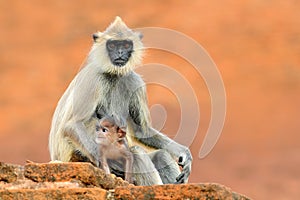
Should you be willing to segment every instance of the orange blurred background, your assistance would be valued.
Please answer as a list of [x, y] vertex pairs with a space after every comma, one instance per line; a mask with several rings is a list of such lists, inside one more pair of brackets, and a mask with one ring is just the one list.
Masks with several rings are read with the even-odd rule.
[[[23, 164], [28, 159], [38, 162], [49, 162], [48, 137], [52, 115], [59, 99], [70, 82], [78, 71], [92, 44], [91, 33], [104, 30], [117, 15], [121, 16], [128, 26], [133, 28], [146, 27], [163, 27], [176, 30], [193, 38], [206, 49], [217, 65], [224, 81], [227, 98], [227, 113], [225, 125], [221, 137], [212, 152], [203, 159], [198, 159], [198, 153], [209, 124], [211, 107], [209, 94], [201, 76], [195, 75], [192, 67], [181, 58], [159, 50], [148, 50], [145, 59], [145, 63], [152, 62], [162, 63], [176, 69], [189, 80], [197, 94], [201, 115], [199, 131], [190, 148], [194, 157], [193, 169], [189, 182], [218, 182], [255, 199], [297, 199], [300, 195], [300, 137], [299, 132], [300, 106], [300, 2], [292, 0], [280, 1], [247, 0], [238, 2], [233, 0], [217, 1], [158, 1], [115, 1], [110, 3], [97, 0], [88, 1], [78, 0], [74, 2], [57, 0], [0, 1], [0, 122], [0, 161], [12, 163]], [[156, 85], [149, 85], [148, 92], [150, 105], [158, 103], [163, 105], [168, 113], [168, 118], [163, 131], [172, 138], [180, 118], [179, 105], [172, 93]]]

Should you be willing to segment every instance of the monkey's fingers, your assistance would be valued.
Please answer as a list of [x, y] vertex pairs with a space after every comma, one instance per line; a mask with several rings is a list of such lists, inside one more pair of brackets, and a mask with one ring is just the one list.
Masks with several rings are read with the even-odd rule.
[[184, 183], [184, 176], [185, 176], [182, 172], [177, 178], [176, 176], [176, 180], [175, 184], [179, 184]]
[[191, 170], [191, 161], [185, 164], [187, 165], [184, 166], [182, 171], [176, 179], [176, 182], [177, 184], [186, 183], [188, 182], [188, 178], [190, 174]]
[[191, 172], [191, 169], [192, 157], [190, 152], [189, 149], [187, 149], [182, 153], [181, 153], [178, 159], [178, 164], [182, 169], [181, 173], [176, 179], [176, 183], [180, 184], [181, 183], [186, 183]]

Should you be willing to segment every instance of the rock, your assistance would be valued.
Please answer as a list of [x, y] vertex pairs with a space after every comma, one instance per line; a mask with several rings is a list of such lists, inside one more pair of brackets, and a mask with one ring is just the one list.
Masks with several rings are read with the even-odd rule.
[[117, 199], [128, 199], [126, 200], [135, 199], [194, 199], [224, 199], [228, 200], [232, 199], [237, 200], [246, 200], [250, 199], [246, 197], [233, 192], [228, 188], [219, 184], [214, 184], [209, 183], [205, 184], [179, 184], [159, 185], [151, 186], [143, 187], [145, 186], [124, 187], [120, 187], [115, 189], [114, 197]]
[[17, 165], [10, 164], [6, 164], [2, 162], [0, 162], [0, 181], [3, 181], [8, 183], [16, 181], [17, 179], [21, 179], [24, 178], [23, 171], [24, 167]]
[[63, 199], [70, 199], [74, 200], [78, 199], [91, 200], [95, 200], [97, 199], [102, 200], [106, 199], [106, 190], [98, 188], [73, 188], [71, 189], [67, 188], [63, 188], [59, 189], [53, 188], [55, 189], [38, 189], [40, 190], [32, 189], [25, 189], [19, 190], [21, 189], [6, 190], [0, 191], [0, 199], [7, 200], [19, 200], [23, 199], [30, 200]]
[[23, 166], [0, 163], [0, 200], [25, 199], [31, 200], [40, 199], [97, 199], [101, 200], [110, 199], [163, 199], [223, 199], [246, 200], [249, 198], [234, 192], [230, 189], [222, 185], [209, 183], [205, 184], [191, 184], [140, 186], [135, 186], [113, 175], [106, 175], [103, 170], [99, 169], [88, 163], [78, 163], [74, 162], [70, 163], [59, 162], [51, 163], [38, 163], [30, 162]]
[[105, 174], [103, 170], [95, 167], [89, 163], [76, 162], [68, 163], [58, 162], [60, 163], [43, 163], [39, 164], [35, 163], [29, 163], [25, 165], [25, 177], [33, 181], [38, 182], [54, 182], [69, 181], [75, 179], [80, 181], [84, 184], [88, 186], [92, 186], [101, 187], [105, 189], [113, 189], [118, 186], [125, 186], [129, 183], [122, 181], [121, 183], [117, 178], [110, 175]]

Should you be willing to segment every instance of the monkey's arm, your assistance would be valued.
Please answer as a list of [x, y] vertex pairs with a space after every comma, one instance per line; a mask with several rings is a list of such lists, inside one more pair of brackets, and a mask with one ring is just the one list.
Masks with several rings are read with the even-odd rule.
[[66, 126], [64, 133], [64, 136], [72, 142], [76, 149], [80, 150], [93, 164], [97, 166], [99, 165], [98, 158], [98, 152], [97, 145], [95, 141], [93, 136], [89, 134], [87, 134], [87, 130], [83, 122], [69, 122]]
[[133, 121], [134, 127], [134, 136], [137, 140], [146, 145], [158, 149], [163, 149], [167, 150], [170, 154], [178, 160], [178, 164], [184, 168], [181, 173], [176, 179], [177, 183], [183, 183], [187, 182], [191, 171], [192, 156], [190, 150], [186, 147], [176, 142], [165, 135], [154, 129], [150, 126], [149, 119], [149, 112], [147, 102], [145, 88], [140, 88], [132, 97], [131, 102], [129, 107], [130, 111], [130, 115]]
[[63, 124], [63, 133], [70, 139], [73, 144], [75, 149], [79, 149], [83, 155], [87, 156], [97, 167], [98, 165], [98, 146], [95, 140], [96, 136], [95, 135], [96, 125], [94, 119], [95, 111], [97, 104], [96, 98], [98, 94], [95, 86], [93, 86], [98, 84], [96, 75], [89, 75], [88, 68], [83, 68], [80, 72], [72, 82], [70, 86], [70, 90], [67, 103], [68, 108], [67, 112], [68, 116]]
[[99, 160], [101, 164], [101, 169], [102, 169], [104, 170], [106, 174], [110, 174], [110, 170], [107, 162], [107, 158], [105, 152], [103, 152], [108, 150], [110, 149], [105, 149], [105, 147], [100, 147], [100, 154], [99, 158], [100, 158]]

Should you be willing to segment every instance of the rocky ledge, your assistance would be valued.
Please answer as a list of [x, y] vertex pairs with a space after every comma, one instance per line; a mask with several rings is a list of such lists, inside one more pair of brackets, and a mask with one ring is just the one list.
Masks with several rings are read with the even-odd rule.
[[38, 163], [28, 162], [23, 166], [4, 163], [0, 162], [0, 200], [21, 199], [35, 200], [38, 199], [81, 199], [88, 200], [97, 199], [101, 200], [110, 199], [169, 199], [227, 199], [246, 200], [250, 198], [234, 192], [230, 189], [219, 184], [207, 183], [195, 184], [165, 185], [143, 186], [135, 186], [113, 175], [106, 175], [102, 170], [95, 167], [88, 163]]

